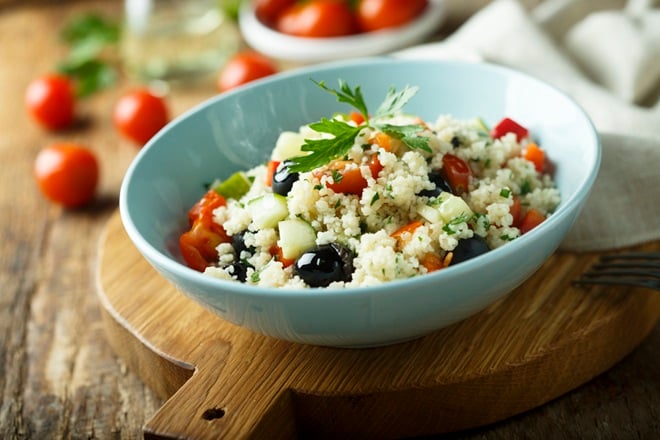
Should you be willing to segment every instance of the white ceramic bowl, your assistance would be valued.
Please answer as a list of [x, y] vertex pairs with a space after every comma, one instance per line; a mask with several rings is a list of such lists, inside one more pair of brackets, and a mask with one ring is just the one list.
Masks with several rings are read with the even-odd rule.
[[[144, 257], [182, 292], [226, 320], [270, 336], [296, 342], [332, 346], [355, 347], [382, 345], [416, 338], [477, 313], [521, 284], [553, 253], [574, 222], [597, 175], [601, 152], [597, 134], [588, 117], [571, 99], [541, 81], [509, 69], [486, 64], [458, 62], [371, 58], [321, 65], [282, 73], [208, 100], [170, 123], [141, 150], [127, 172], [120, 193], [121, 216], [127, 233]], [[187, 225], [187, 211], [204, 192], [204, 184], [265, 162], [280, 131], [297, 129], [301, 125], [349, 108], [311, 83], [310, 78], [333, 85], [340, 78], [353, 85], [360, 85], [368, 105], [376, 106], [389, 86], [419, 85], [420, 91], [405, 108], [429, 121], [444, 113], [463, 119], [481, 116], [489, 125], [508, 115], [528, 127], [556, 165], [555, 179], [563, 199], [555, 213], [539, 226], [511, 243], [465, 262], [431, 274], [371, 287], [336, 290], [294, 290], [257, 287], [208, 277], [183, 265], [177, 247], [178, 237]]]
[[243, 2], [239, 15], [239, 26], [245, 41], [253, 48], [273, 58], [302, 64], [328, 61], [365, 56], [381, 54], [413, 45], [420, 42], [431, 35], [441, 25], [446, 13], [445, 0], [430, 0], [426, 11], [416, 19], [406, 25], [391, 29], [342, 37], [324, 38], [305, 38], [287, 35], [276, 31], [261, 23], [256, 17], [250, 1]]

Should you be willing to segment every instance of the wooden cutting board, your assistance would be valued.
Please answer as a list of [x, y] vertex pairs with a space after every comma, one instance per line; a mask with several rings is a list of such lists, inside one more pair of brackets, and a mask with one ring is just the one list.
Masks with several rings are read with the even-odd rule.
[[[437, 434], [485, 425], [534, 408], [580, 385], [604, 371], [634, 349], [653, 328], [660, 316], [660, 295], [648, 290], [617, 287], [578, 287], [570, 282], [598, 258], [596, 254], [556, 253], [533, 277], [508, 296], [471, 318], [417, 340], [386, 347], [366, 349], [337, 349], [295, 344], [260, 335], [225, 322], [180, 293], [150, 267], [133, 246], [116, 213], [109, 222], [100, 243], [98, 285], [107, 337], [113, 348], [141, 378], [167, 401], [143, 428], [147, 438], [294, 438], [299, 436], [345, 438], [396, 438]], [[660, 250], [660, 242], [644, 247]]]

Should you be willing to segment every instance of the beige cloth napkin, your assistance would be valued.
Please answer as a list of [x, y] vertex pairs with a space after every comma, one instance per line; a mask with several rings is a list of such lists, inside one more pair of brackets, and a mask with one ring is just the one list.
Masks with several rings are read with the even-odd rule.
[[525, 71], [556, 86], [574, 98], [588, 113], [599, 131], [603, 150], [601, 171], [585, 208], [562, 245], [564, 250], [581, 251], [612, 249], [660, 239], [660, 5], [660, 1], [642, 0], [619, 1], [611, 0], [545, 0], [532, 7], [514, 0], [495, 0], [477, 12], [454, 33], [442, 41], [411, 48], [395, 54], [402, 57], [457, 58], [494, 62]]

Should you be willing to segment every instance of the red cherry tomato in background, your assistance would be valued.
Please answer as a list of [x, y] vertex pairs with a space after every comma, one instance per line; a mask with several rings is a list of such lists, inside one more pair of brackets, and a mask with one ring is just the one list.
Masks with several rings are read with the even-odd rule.
[[371, 32], [403, 25], [411, 21], [421, 14], [428, 5], [428, 0], [360, 0], [357, 5], [357, 20], [360, 30], [364, 32]]
[[276, 22], [279, 15], [288, 7], [296, 3], [296, 0], [254, 0], [253, 5], [256, 17], [266, 25], [273, 26]]
[[70, 142], [60, 142], [52, 145], [40, 151], [35, 161], [34, 168], [34, 173], [38, 186], [43, 194], [50, 200], [69, 208], [76, 208], [89, 202], [95, 194], [99, 176], [99, 166], [95, 155], [88, 149], [78, 144]]
[[224, 92], [258, 79], [277, 73], [278, 69], [274, 62], [257, 52], [249, 50], [245, 50], [236, 54], [228, 60], [221, 70], [218, 76], [217, 87], [220, 92]]
[[166, 104], [163, 98], [152, 93], [145, 89], [137, 89], [123, 95], [118, 101], [115, 106], [113, 116], [114, 125], [121, 134], [139, 144], [143, 145], [169, 122], [169, 112]]
[[309, 37], [313, 38], [324, 37], [335, 37], [353, 34], [357, 31], [354, 15], [347, 3], [340, 0], [313, 0], [307, 2], [295, 4], [285, 9], [279, 16], [276, 23], [276, 28], [279, 32], [300, 37]]
[[50, 130], [56, 130], [68, 127], [73, 123], [75, 114], [75, 88], [71, 79], [65, 76], [53, 74], [44, 76], [36, 79], [29, 84], [25, 96], [25, 104], [29, 113], [41, 125]]

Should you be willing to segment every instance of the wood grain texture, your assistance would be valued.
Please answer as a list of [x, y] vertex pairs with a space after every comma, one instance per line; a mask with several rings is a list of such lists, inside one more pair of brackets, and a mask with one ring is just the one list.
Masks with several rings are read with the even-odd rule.
[[[161, 358], [157, 353], [140, 368], [152, 370], [154, 378], [164, 375], [176, 378], [170, 383], [155, 381], [145, 385], [130, 360], [116, 356], [112, 342], [134, 357], [144, 357], [142, 342], [114, 320], [104, 321], [107, 315], [96, 293], [97, 248], [102, 231], [117, 208], [117, 196], [124, 170], [137, 151], [134, 146], [118, 137], [108, 116], [119, 94], [134, 84], [123, 77], [116, 87], [80, 103], [78, 125], [59, 134], [42, 131], [27, 117], [22, 106], [23, 94], [30, 79], [53, 69], [65, 50], [55, 35], [70, 18], [83, 12], [98, 11], [112, 17], [120, 17], [123, 2], [116, 0], [6, 0], [0, 4], [0, 189], [0, 308], [0, 439], [142, 439], [144, 426], [164, 404], [164, 397], [173, 394], [194, 371]], [[442, 437], [464, 440], [555, 439], [657, 439], [660, 423], [660, 325], [656, 327], [642, 345], [613, 368], [579, 388], [536, 409], [492, 425]], [[69, 212], [47, 203], [38, 192], [32, 177], [32, 163], [40, 148], [58, 139], [84, 142], [97, 153], [102, 163], [101, 184], [96, 202], [85, 209]], [[204, 83], [171, 90], [169, 102], [175, 116], [215, 93], [213, 84]], [[126, 331], [126, 340], [105, 338], [108, 321]], [[269, 417], [278, 417], [298, 402], [291, 393]], [[177, 373], [163, 373], [169, 367]]]
[[[174, 289], [144, 261], [126, 235], [117, 214], [110, 221], [100, 246], [99, 291], [107, 319], [109, 340], [121, 355], [127, 334], [133, 334], [130, 363], [147, 383], [181, 383], [175, 394], [163, 393], [166, 403], [147, 423], [144, 431], [155, 437], [210, 439], [217, 438], [292, 438], [303, 436], [338, 438], [397, 438], [440, 434], [487, 425], [539, 406], [575, 388], [611, 367], [635, 348], [654, 327], [660, 315], [660, 297], [654, 292], [641, 289], [573, 286], [570, 281], [592, 264], [597, 255], [556, 253], [526, 284], [474, 317], [415, 341], [374, 349], [334, 349], [289, 343], [253, 333], [220, 319]], [[168, 368], [150, 369], [155, 354], [179, 367], [175, 377]], [[181, 371], [195, 371], [187, 382]], [[118, 329], [120, 341], [112, 342]]]

